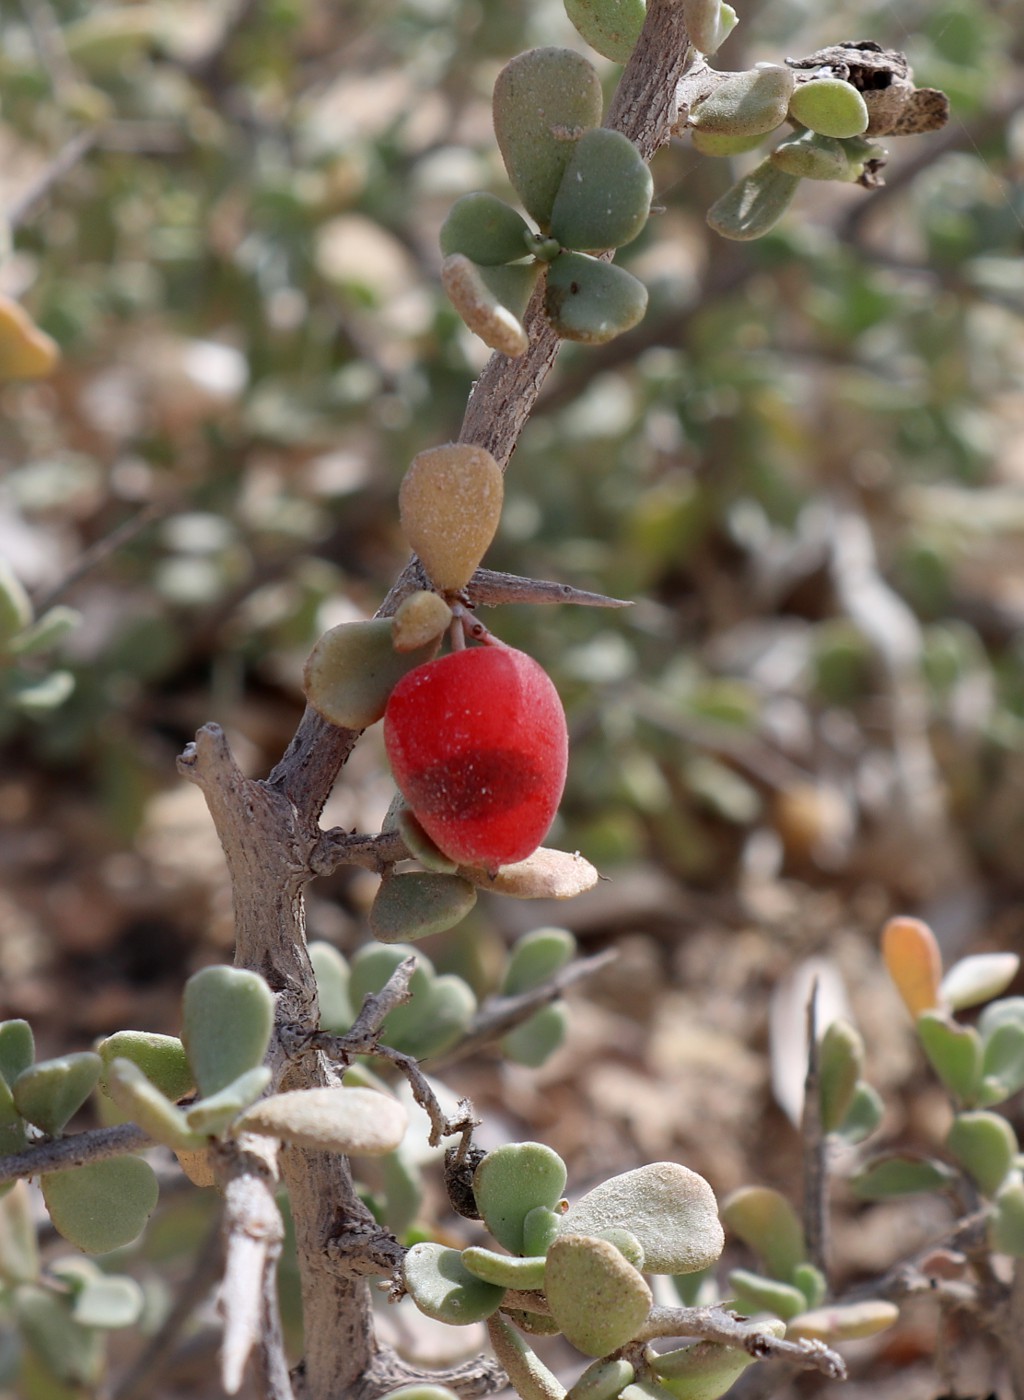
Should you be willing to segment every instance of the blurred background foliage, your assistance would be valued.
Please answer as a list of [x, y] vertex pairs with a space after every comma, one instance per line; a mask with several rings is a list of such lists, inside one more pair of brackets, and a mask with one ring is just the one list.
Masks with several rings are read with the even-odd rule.
[[[686, 1065], [692, 1093], [659, 1138], [631, 1081], [604, 1074], [602, 1104], [618, 1103], [617, 1138], [565, 1113], [567, 1088], [542, 1110], [520, 1084], [513, 1111], [561, 1131], [561, 1152], [625, 1158], [623, 1123], [641, 1150], [683, 1151], [723, 1189], [745, 1178], [768, 1093], [745, 1049], [763, 1051], [764, 1011], [748, 999], [802, 954], [867, 946], [886, 914], [911, 907], [931, 917], [949, 954], [1024, 938], [1024, 115], [1022, 0], [911, 0], [898, 4], [766, 0], [746, 6], [718, 65], [735, 69], [865, 37], [908, 52], [918, 82], [948, 91], [954, 118], [942, 133], [893, 140], [885, 190], [805, 185], [779, 230], [756, 244], [727, 244], [706, 230], [703, 214], [736, 174], [677, 139], [654, 160], [656, 216], [622, 260], [650, 286], [651, 308], [638, 329], [598, 351], [566, 346], [510, 466], [504, 522], [487, 563], [636, 600], [629, 611], [507, 609], [487, 622], [544, 662], [564, 694], [573, 738], [569, 787], [552, 843], [581, 850], [613, 878], [595, 900], [551, 911], [482, 900], [466, 931], [431, 941], [430, 956], [486, 988], [496, 942], [552, 916], [591, 940], [627, 935], [618, 992], [625, 1015], [649, 1014], [659, 960], [671, 962], [717, 1022], [703, 1040], [718, 1077], [694, 1090], [694, 1052], [655, 1027], [662, 1064]], [[48, 1051], [130, 1024], [175, 1032], [180, 978], [232, 945], [222, 860], [199, 794], [178, 780], [173, 759], [203, 721], [220, 721], [248, 773], [269, 772], [302, 714], [301, 662], [324, 627], [373, 612], [405, 558], [394, 498], [411, 455], [457, 434], [468, 389], [485, 356], [439, 290], [437, 231], [455, 197], [478, 187], [509, 195], [490, 129], [490, 86], [506, 58], [535, 43], [580, 44], [557, 0], [152, 0], [2, 0], [0, 7], [0, 209], [11, 229], [0, 282], [64, 351], [51, 378], [0, 386], [0, 551], [43, 615], [54, 604], [78, 610], [78, 626], [18, 663], [18, 686], [67, 673], [46, 703], [0, 710], [0, 979], [5, 1015], [29, 1016]], [[358, 870], [316, 884], [310, 930], [349, 949], [362, 942], [374, 880]], [[359, 746], [325, 820], [376, 830], [390, 798], [377, 734]], [[734, 1105], [729, 1142], [706, 1143], [707, 1114]], [[768, 952], [742, 934], [754, 926], [778, 936]], [[597, 58], [610, 92], [618, 70]]]

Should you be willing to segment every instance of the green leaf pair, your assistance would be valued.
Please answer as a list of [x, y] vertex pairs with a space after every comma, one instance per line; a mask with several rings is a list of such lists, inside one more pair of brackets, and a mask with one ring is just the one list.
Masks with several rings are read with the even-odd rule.
[[511, 182], [541, 231], [535, 234], [519, 213], [494, 195], [479, 191], [456, 201], [442, 229], [443, 282], [451, 300], [468, 325], [492, 347], [510, 355], [524, 354], [528, 341], [520, 319], [543, 271], [547, 269], [545, 313], [560, 336], [587, 343], [602, 343], [638, 323], [646, 307], [646, 290], [633, 276], [587, 253], [620, 247], [636, 238], [648, 219], [653, 188], [650, 172], [633, 144], [623, 134], [599, 126], [603, 103], [600, 81], [592, 65], [578, 53], [562, 48], [540, 48], [518, 55], [500, 73], [494, 89], [493, 113], [497, 141]]
[[988, 1107], [1004, 1101], [1024, 1086], [1024, 998], [1007, 998], [992, 1003], [982, 1012], [975, 1027], [961, 1025], [946, 1011], [926, 1011], [917, 1018], [917, 1032], [927, 1058], [946, 1088], [966, 1107]]
[[[567, 16], [585, 41], [603, 56], [619, 63], [627, 62], [640, 36], [646, 13], [645, 0], [564, 0]], [[737, 23], [735, 11], [721, 0], [683, 0], [683, 16], [690, 43], [700, 52], [706, 55], [714, 54]]]
[[860, 1033], [848, 1022], [839, 1018], [828, 1026], [820, 1044], [820, 1096], [822, 1129], [827, 1134], [835, 1134], [851, 1144], [859, 1143], [876, 1130], [882, 1119], [884, 1108], [881, 1098], [870, 1084], [863, 1079], [864, 1047]]
[[[576, 940], [566, 930], [555, 928], [542, 928], [529, 933], [519, 940], [512, 950], [501, 988], [502, 995], [515, 996], [540, 986], [571, 961], [576, 951]], [[568, 1014], [564, 1005], [557, 1002], [540, 1009], [501, 1040], [501, 1048], [507, 1059], [534, 1068], [540, 1067], [564, 1041], [568, 1027]]]

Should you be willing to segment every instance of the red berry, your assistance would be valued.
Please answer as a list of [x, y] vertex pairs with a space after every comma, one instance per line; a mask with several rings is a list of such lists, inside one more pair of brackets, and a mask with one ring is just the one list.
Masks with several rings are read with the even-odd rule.
[[565, 783], [568, 744], [565, 717], [556, 689], [542, 667], [525, 653], [507, 647], [480, 646], [448, 654], [407, 672], [391, 692], [384, 717], [384, 740], [396, 783], [422, 827], [444, 853], [460, 863], [490, 870], [525, 859], [542, 843], [557, 809]]

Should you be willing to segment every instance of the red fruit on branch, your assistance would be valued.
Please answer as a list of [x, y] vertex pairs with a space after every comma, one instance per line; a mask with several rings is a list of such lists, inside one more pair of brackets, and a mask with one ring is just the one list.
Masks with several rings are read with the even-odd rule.
[[524, 652], [501, 646], [482, 646], [451, 653], [415, 668], [399, 681], [390, 695], [384, 718], [384, 741], [396, 783], [422, 827], [444, 853], [461, 864], [492, 870], [525, 859], [540, 845], [557, 810], [565, 782], [568, 744], [564, 713], [556, 689], [542, 667]]

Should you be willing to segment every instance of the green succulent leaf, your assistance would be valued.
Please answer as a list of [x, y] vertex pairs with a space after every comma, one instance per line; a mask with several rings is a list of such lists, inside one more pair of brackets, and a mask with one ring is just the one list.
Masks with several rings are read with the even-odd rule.
[[661, 1161], [612, 1177], [586, 1194], [563, 1215], [560, 1234], [595, 1235], [611, 1227], [625, 1228], [637, 1238], [644, 1252], [646, 1270], [653, 1273], [686, 1274], [705, 1268], [718, 1258], [725, 1242], [714, 1195], [706, 1180], [678, 1163]]
[[551, 234], [566, 248], [585, 251], [622, 247], [638, 236], [648, 219], [653, 191], [653, 181], [650, 171], [633, 143], [620, 132], [599, 127], [589, 131], [577, 142], [558, 189], [551, 212]]
[[842, 143], [834, 138], [807, 131], [783, 141], [771, 152], [769, 159], [776, 168], [792, 176], [817, 180], [848, 181], [851, 177], [850, 164], [846, 150]]
[[601, 55], [618, 63], [627, 63], [643, 27], [646, 10], [645, 0], [563, 0], [568, 17], [583, 39]]
[[12, 1092], [15, 1106], [23, 1117], [50, 1135], [57, 1135], [86, 1100], [98, 1081], [102, 1066], [101, 1058], [92, 1052], [79, 1052], [41, 1062], [23, 1071], [15, 1081]]
[[530, 232], [529, 226], [516, 210], [493, 194], [481, 191], [465, 195], [454, 204], [440, 231], [441, 253], [446, 257], [454, 253], [461, 253], [479, 266], [493, 266], [511, 263], [524, 257], [524, 239]]
[[885, 1107], [882, 1098], [872, 1086], [864, 1081], [860, 1081], [856, 1086], [846, 1115], [835, 1131], [843, 1140], [852, 1145], [859, 1144], [878, 1129], [884, 1116]]
[[563, 1233], [551, 1245], [546, 1259], [545, 1293], [553, 1315], [566, 1339], [584, 1354], [600, 1357], [616, 1350], [634, 1337], [648, 1316], [653, 1300], [649, 1285], [611, 1242], [583, 1235]]
[[546, 982], [571, 961], [576, 952], [577, 944], [573, 935], [563, 928], [544, 927], [532, 931], [518, 939], [511, 949], [502, 984], [502, 995], [513, 996], [535, 988]]
[[974, 1102], [980, 1083], [983, 1061], [983, 1047], [981, 1037], [973, 1027], [961, 1026], [942, 1012], [926, 1011], [917, 1018], [917, 1032], [926, 1055], [935, 1072], [949, 1091], [967, 1106]]
[[233, 1124], [240, 1114], [258, 1099], [270, 1082], [272, 1076], [269, 1068], [261, 1064], [252, 1069], [247, 1070], [222, 1088], [190, 1105], [185, 1111], [186, 1120], [191, 1130], [206, 1136], [220, 1136]]
[[708, 131], [693, 126], [690, 130], [691, 145], [701, 154], [710, 157], [727, 157], [744, 154], [755, 149], [764, 142], [766, 133], [738, 135]]
[[[739, 1349], [707, 1341], [648, 1357], [659, 1382], [678, 1400], [715, 1400], [726, 1392], [755, 1358]], [[781, 1336], [785, 1329], [782, 1323], [768, 1322], [765, 1328]]]
[[382, 1400], [459, 1400], [458, 1396], [452, 1391], [443, 1385], [421, 1382], [401, 1387], [387, 1394]]
[[849, 1184], [855, 1195], [862, 1199], [874, 1200], [950, 1189], [956, 1181], [955, 1173], [943, 1163], [926, 1157], [894, 1154], [874, 1159], [852, 1177]]
[[527, 1256], [545, 1255], [551, 1243], [558, 1234], [562, 1217], [561, 1212], [544, 1205], [529, 1210], [523, 1218], [522, 1253]]
[[955, 1011], [975, 1006], [998, 996], [1013, 980], [1020, 966], [1020, 958], [1014, 953], [989, 953], [969, 956], [955, 963], [945, 974], [940, 985], [940, 993], [944, 1005]]
[[992, 1248], [997, 1251], [1018, 1258], [1024, 1257], [1024, 1183], [1018, 1178], [1009, 1183], [999, 1192], [989, 1219], [989, 1237]]
[[40, 1183], [44, 1200], [54, 1226], [63, 1237], [87, 1253], [102, 1254], [132, 1242], [141, 1232], [157, 1202], [158, 1192], [157, 1179], [148, 1164], [138, 1157], [127, 1156], [42, 1175]]
[[551, 47], [530, 50], [515, 57], [501, 71], [494, 87], [493, 110], [495, 134], [508, 175], [529, 214], [546, 230], [561, 181], [579, 137], [600, 123], [603, 101], [600, 79], [592, 65], [582, 56], [569, 49]]
[[750, 1315], [763, 1311], [771, 1312], [785, 1321], [806, 1311], [807, 1301], [801, 1289], [788, 1283], [743, 1269], [734, 1269], [728, 1274], [728, 1288], [734, 1299], [733, 1305], [737, 1311]]
[[856, 1028], [844, 1020], [835, 1020], [828, 1026], [820, 1043], [820, 1099], [822, 1128], [827, 1134], [838, 1131], [851, 1107], [855, 1091], [863, 1070], [864, 1056], [863, 1040]]
[[134, 1060], [117, 1057], [108, 1063], [106, 1069], [107, 1093], [114, 1103], [155, 1140], [175, 1149], [188, 1151], [201, 1149], [206, 1145], [203, 1137], [190, 1128], [184, 1112], [161, 1092]]
[[757, 1254], [772, 1275], [781, 1279], [790, 1279], [798, 1265], [806, 1260], [807, 1252], [802, 1224], [795, 1210], [786, 1197], [771, 1188], [755, 1186], [738, 1189], [723, 1204], [721, 1214], [724, 1224]]
[[539, 1207], [553, 1210], [562, 1197], [567, 1177], [565, 1163], [551, 1148], [539, 1143], [526, 1142], [500, 1146], [487, 1154], [479, 1164], [474, 1175], [473, 1188], [478, 1208], [489, 1231], [506, 1249], [517, 1255], [524, 1253], [524, 1230], [527, 1214]]
[[802, 1263], [793, 1270], [792, 1282], [804, 1295], [808, 1308], [815, 1309], [823, 1303], [828, 1290], [827, 1280], [821, 1270], [809, 1263]]
[[304, 690], [310, 703], [330, 724], [360, 731], [382, 718], [389, 696], [397, 683], [408, 671], [430, 659], [436, 651], [435, 642], [409, 652], [395, 651], [392, 639], [393, 619], [378, 618], [342, 623], [322, 634], [304, 665]]
[[15, 1082], [23, 1072], [32, 1065], [35, 1053], [33, 1033], [29, 1024], [25, 1020], [16, 1019], [0, 1022], [0, 1075], [8, 1088], [12, 1089]]
[[461, 254], [452, 254], [444, 260], [441, 271], [442, 284], [453, 306], [468, 328], [491, 348], [511, 358], [522, 356], [528, 347], [529, 338], [520, 318], [539, 277], [540, 265], [497, 267], [481, 267]]
[[370, 910], [369, 921], [373, 933], [381, 942], [389, 943], [413, 941], [450, 928], [462, 921], [477, 902], [477, 893], [474, 886], [457, 875], [414, 871], [409, 873], [386, 875], [380, 885]]
[[789, 116], [798, 123], [823, 136], [842, 138], [856, 137], [866, 131], [869, 123], [868, 108], [861, 93], [849, 83], [837, 78], [824, 77], [797, 84], [789, 102]]
[[476, 997], [466, 982], [453, 973], [431, 978], [427, 991], [419, 996], [414, 993], [412, 1001], [398, 1007], [385, 1018], [383, 1031], [384, 1041], [419, 1060], [441, 1054], [459, 1041], [467, 1030], [477, 1009]]
[[984, 1111], [962, 1112], [955, 1117], [946, 1140], [947, 1150], [967, 1172], [984, 1196], [992, 1197], [997, 1193], [1011, 1171], [1019, 1149], [1015, 1134], [1009, 1122], [1000, 1115]]
[[82, 1326], [110, 1330], [132, 1326], [140, 1319], [145, 1301], [142, 1289], [134, 1279], [121, 1275], [108, 1275], [89, 1259], [66, 1257], [56, 1260], [50, 1267], [50, 1272], [68, 1284], [71, 1290], [71, 1314], [74, 1320]]
[[[488, 1319], [488, 1330], [493, 1348], [514, 1389], [522, 1400], [564, 1400], [566, 1389], [553, 1373], [547, 1368], [529, 1345], [500, 1313]], [[510, 1313], [522, 1327], [526, 1318], [541, 1318], [546, 1325], [553, 1321], [536, 1314], [528, 1315], [517, 1311]], [[548, 1325], [538, 1329], [531, 1324], [525, 1329], [551, 1335]]]
[[30, 1283], [38, 1279], [40, 1264], [36, 1225], [33, 1218], [31, 1197], [27, 1181], [17, 1180], [0, 1202], [0, 1279], [6, 1284]]
[[358, 1015], [367, 996], [374, 995], [381, 991], [401, 963], [412, 955], [416, 964], [409, 983], [409, 990], [413, 1001], [426, 995], [436, 975], [433, 963], [425, 954], [409, 945], [382, 945], [376, 942], [363, 945], [351, 959], [349, 993], [354, 1012]]
[[129, 1030], [115, 1033], [101, 1040], [95, 1048], [103, 1063], [102, 1088], [109, 1093], [106, 1082], [110, 1066], [114, 1059], [128, 1060], [135, 1064], [158, 1090], [171, 1102], [176, 1102], [190, 1094], [195, 1087], [183, 1043], [176, 1037], [146, 1032]]
[[402, 1238], [414, 1223], [422, 1205], [424, 1190], [423, 1174], [413, 1153], [401, 1145], [397, 1150], [383, 1157], [379, 1167], [381, 1183], [384, 1194], [383, 1223], [398, 1237]]
[[694, 107], [689, 118], [691, 126], [702, 132], [741, 137], [764, 135], [778, 127], [785, 120], [795, 84], [793, 71], [788, 67], [766, 64], [725, 79], [702, 101]]
[[452, 1325], [467, 1325], [490, 1316], [500, 1305], [506, 1289], [485, 1282], [473, 1275], [465, 1266], [459, 1252], [433, 1242], [415, 1244], [406, 1254], [403, 1265], [403, 1275], [406, 1288], [418, 1306], [427, 1316]]
[[32, 605], [28, 594], [23, 585], [4, 560], [0, 560], [0, 646], [5, 646], [13, 638], [31, 623], [33, 615]]
[[11, 653], [20, 657], [34, 656], [51, 649], [65, 639], [81, 623], [81, 614], [73, 608], [59, 605], [50, 609], [37, 621], [19, 634], [10, 645]]
[[545, 311], [554, 329], [563, 338], [587, 344], [603, 344], [635, 326], [643, 318], [647, 304], [647, 292], [642, 283], [623, 269], [580, 253], [565, 252], [549, 265], [545, 298]]
[[979, 1100], [985, 1107], [1009, 1098], [1024, 1086], [1024, 1026], [1011, 1020], [997, 1026], [984, 1041], [982, 1069], [982, 1079]]
[[441, 874], [454, 874], [458, 864], [442, 852], [427, 834], [411, 810], [404, 803], [397, 815], [397, 829], [404, 840], [412, 856], [429, 871]]
[[349, 997], [350, 975], [349, 965], [343, 956], [333, 945], [323, 941], [314, 941], [309, 946], [309, 954], [316, 979], [318, 997], [320, 1008], [319, 1028], [338, 1035], [350, 1028], [356, 1016]]
[[545, 1276], [545, 1259], [543, 1255], [521, 1257], [502, 1254], [482, 1247], [472, 1246], [462, 1251], [463, 1263], [474, 1276], [497, 1286], [524, 1291], [543, 1289]]
[[723, 237], [736, 241], [751, 241], [769, 232], [781, 218], [791, 203], [799, 183], [799, 178], [778, 169], [770, 160], [764, 161], [735, 184], [710, 207], [707, 216], [708, 225]]
[[382, 1156], [399, 1148], [407, 1126], [407, 1113], [395, 1098], [368, 1088], [322, 1087], [276, 1094], [260, 1102], [243, 1114], [237, 1125], [238, 1131], [251, 1131], [317, 1150], [338, 1152], [359, 1156]]
[[197, 1087], [204, 1097], [214, 1094], [263, 1062], [273, 1026], [274, 998], [263, 978], [245, 969], [222, 966], [201, 969], [186, 982], [183, 999], [183, 1042]]
[[613, 1244], [630, 1264], [639, 1271], [643, 1271], [646, 1265], [645, 1252], [638, 1238], [630, 1231], [621, 1227], [609, 1227], [598, 1232], [594, 1237], [605, 1240]]
[[977, 1026], [984, 1042], [988, 1042], [999, 1027], [1008, 1024], [1015, 1024], [1024, 1028], [1024, 997], [1010, 997], [994, 1002], [982, 1010], [978, 1019]]
[[90, 1392], [100, 1382], [104, 1359], [104, 1342], [101, 1334], [93, 1328], [84, 1326], [72, 1317], [68, 1301], [58, 1296], [52, 1289], [33, 1284], [22, 1284], [12, 1291], [11, 1298], [12, 1311], [28, 1346], [51, 1374], [66, 1385], [88, 1387]]
[[532, 1068], [540, 1068], [550, 1057], [565, 1041], [568, 1032], [569, 1018], [567, 1009], [562, 1004], [553, 1004], [540, 1009], [518, 1027], [501, 1039], [502, 1052], [508, 1060]]
[[719, 0], [683, 0], [683, 16], [689, 38], [694, 47], [704, 55], [709, 56], [715, 53], [738, 23], [738, 17], [732, 6]]

